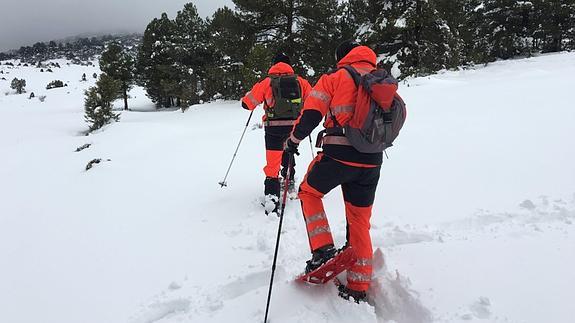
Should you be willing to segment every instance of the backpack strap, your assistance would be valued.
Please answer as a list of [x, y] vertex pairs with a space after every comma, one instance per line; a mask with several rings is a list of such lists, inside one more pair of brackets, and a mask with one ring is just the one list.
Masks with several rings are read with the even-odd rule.
[[[359, 86], [361, 82], [361, 74], [356, 71], [351, 65], [346, 65], [339, 69], [345, 69], [351, 76], [357, 88], [359, 88]], [[335, 127], [343, 129], [342, 125], [340, 125], [331, 110], [331, 107], [329, 107], [330, 115]]]
[[357, 88], [358, 86], [358, 89], [361, 82], [361, 74], [354, 69], [351, 65], [346, 65], [341, 68], [344, 69], [352, 76]]

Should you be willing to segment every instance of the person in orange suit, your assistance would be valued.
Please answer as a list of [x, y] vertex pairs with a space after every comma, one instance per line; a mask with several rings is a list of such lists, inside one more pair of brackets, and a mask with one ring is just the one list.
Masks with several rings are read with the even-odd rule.
[[372, 244], [370, 234], [370, 221], [384, 153], [361, 153], [348, 142], [341, 128], [347, 124], [353, 115], [358, 90], [351, 75], [342, 66], [351, 66], [362, 75], [369, 73], [376, 68], [376, 54], [369, 47], [361, 46], [354, 41], [346, 41], [339, 45], [336, 52], [337, 68], [333, 73], [323, 75], [312, 90], [286, 144], [285, 151], [291, 154], [297, 153], [298, 144], [318, 126], [324, 117], [325, 137], [322, 138], [323, 150], [312, 162], [299, 189], [299, 193], [311, 251], [312, 259], [307, 262], [306, 273], [318, 268], [338, 253], [335, 247], [331, 231], [322, 201], [323, 196], [339, 185], [342, 189], [347, 223], [347, 244], [353, 247], [358, 258], [357, 262], [347, 271], [347, 285], [339, 285], [339, 295], [347, 299], [352, 297], [356, 302], [365, 301], [367, 297], [366, 293], [370, 285], [372, 272]]
[[283, 147], [300, 112], [302, 106], [311, 91], [311, 86], [308, 81], [295, 74], [291, 64], [289, 56], [281, 52], [275, 55], [272, 60], [272, 65], [268, 73], [268, 77], [254, 85], [250, 91], [242, 98], [242, 107], [247, 110], [253, 110], [262, 103], [265, 113], [263, 119], [265, 134], [266, 158], [266, 165], [263, 169], [266, 177], [264, 183], [264, 194], [275, 202], [275, 208], [272, 212], [276, 211], [279, 206], [280, 188], [279, 174], [281, 169], [281, 174], [284, 179], [289, 181], [290, 188], [294, 187], [295, 162], [292, 161], [290, 169], [290, 178], [287, 179], [288, 155], [283, 153]]

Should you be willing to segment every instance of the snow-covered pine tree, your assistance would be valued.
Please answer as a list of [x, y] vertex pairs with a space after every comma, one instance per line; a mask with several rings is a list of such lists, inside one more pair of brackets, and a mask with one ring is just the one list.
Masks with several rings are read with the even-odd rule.
[[177, 98], [176, 105], [185, 109], [190, 105], [199, 103], [205, 92], [206, 67], [213, 61], [213, 55], [212, 50], [209, 45], [206, 22], [199, 15], [197, 9], [193, 3], [188, 3], [184, 7], [177, 15], [174, 22], [176, 27], [174, 37], [175, 46], [173, 51], [176, 55], [172, 69], [172, 78], [165, 82], [170, 82], [173, 90], [172, 95]]
[[26, 92], [25, 88], [26, 86], [26, 81], [27, 80], [23, 79], [14, 78], [11, 82], [11, 88], [15, 90], [16, 90], [17, 94], [21, 94]]
[[[241, 18], [246, 24], [252, 27], [257, 36], [257, 42], [265, 44], [272, 47], [272, 51], [277, 50], [281, 50], [292, 56], [298, 53], [299, 40], [297, 26], [300, 21], [302, 16], [301, 12], [307, 1], [303, 0], [278, 0], [274, 1], [264, 0], [233, 0]], [[315, 3], [315, 0], [310, 1]]]
[[411, 75], [427, 74], [445, 68], [450, 68], [458, 66], [460, 62], [459, 54], [460, 48], [456, 35], [437, 9], [434, 0], [403, 0], [399, 1], [381, 0], [377, 3], [382, 10], [381, 14], [377, 17], [371, 31], [364, 34], [368, 42], [374, 47], [378, 53], [383, 54], [382, 65], [392, 70], [394, 75], [403, 77]]
[[316, 80], [323, 74], [335, 66], [335, 51], [338, 44], [346, 39], [342, 32], [339, 20], [343, 15], [343, 7], [340, 7], [337, 0], [316, 0], [303, 3], [300, 11], [301, 17], [299, 23], [301, 30], [299, 31], [301, 42], [298, 58], [301, 61], [296, 63], [296, 66], [303, 66], [312, 80]]
[[270, 65], [271, 59], [275, 52], [282, 51], [292, 58], [292, 64], [298, 73], [303, 75], [300, 63], [301, 53], [305, 50], [304, 45], [301, 41], [299, 31], [297, 27], [301, 20], [301, 11], [303, 6], [306, 1], [302, 0], [279, 0], [275, 1], [261, 0], [233, 0], [238, 11], [238, 15], [245, 25], [250, 26], [255, 38], [255, 42], [244, 62], [243, 77], [246, 86], [249, 87], [266, 75]]
[[135, 80], [135, 61], [131, 54], [117, 42], [113, 42], [108, 45], [106, 49], [102, 54], [99, 61], [100, 69], [109, 76], [116, 80], [120, 81], [122, 85], [122, 94], [124, 101], [124, 110], [128, 110], [128, 93], [132, 86]]
[[[340, 2], [339, 6], [337, 20], [338, 18], [339, 31], [342, 39], [346, 40], [351, 39], [360, 39], [365, 42], [368, 37], [363, 34], [367, 33], [370, 34], [377, 19], [377, 15], [372, 14], [378, 11], [377, 4], [378, 6], [377, 0], [349, 0]], [[372, 10], [368, 10], [368, 8], [373, 8]]]
[[244, 63], [255, 41], [255, 36], [250, 27], [243, 22], [235, 12], [227, 7], [224, 7], [217, 10], [208, 21], [208, 33], [210, 41], [210, 47], [212, 48], [214, 55], [213, 61], [208, 68], [205, 85], [206, 94], [208, 98], [239, 99], [245, 93], [247, 85], [243, 77], [245, 69]]
[[170, 84], [166, 84], [166, 80], [170, 80], [174, 73], [172, 67], [176, 61], [174, 36], [176, 27], [174, 22], [168, 18], [167, 14], [163, 13], [160, 18], [153, 19], [148, 25], [144, 34], [143, 40], [138, 53], [138, 61], [137, 65], [138, 73], [141, 77], [141, 83], [146, 89], [148, 95], [153, 102], [159, 107], [170, 107], [176, 104], [170, 88], [168, 88]]
[[85, 120], [89, 125], [89, 132], [99, 129], [112, 121], [119, 121], [119, 114], [113, 112], [113, 101], [121, 96], [121, 82], [112, 78], [104, 73], [102, 73], [94, 88], [92, 87], [85, 91]]
[[535, 36], [541, 43], [540, 45], [543, 52], [555, 52], [567, 49], [571, 49], [575, 48], [574, 38], [575, 36], [575, 0], [534, 0], [533, 3], [535, 15], [537, 19], [535, 30]]
[[505, 59], [511, 58], [523, 54], [529, 54], [531, 45], [526, 39], [526, 31], [529, 30], [527, 17], [529, 8], [524, 7], [532, 5], [523, 1], [509, 0], [485, 0], [476, 7], [472, 19], [475, 31], [473, 39], [475, 43], [474, 52], [474, 57], [476, 62], [489, 62], [498, 58]]

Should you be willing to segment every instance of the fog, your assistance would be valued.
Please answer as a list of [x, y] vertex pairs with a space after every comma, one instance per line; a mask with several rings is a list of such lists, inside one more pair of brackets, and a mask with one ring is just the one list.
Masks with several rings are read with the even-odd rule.
[[[0, 51], [14, 49], [40, 41], [46, 42], [52, 40], [83, 34], [127, 32], [143, 32], [147, 24], [155, 17], [159, 17], [164, 11], [172, 18], [190, 0], [164, 0], [160, 1], [142, 0], [100, 0], [96, 1], [80, 0], [20, 0], [18, 1], [2, 1], [0, 8]], [[216, 9], [223, 6], [234, 7], [232, 0], [193, 0], [199, 12], [202, 17], [211, 16]]]

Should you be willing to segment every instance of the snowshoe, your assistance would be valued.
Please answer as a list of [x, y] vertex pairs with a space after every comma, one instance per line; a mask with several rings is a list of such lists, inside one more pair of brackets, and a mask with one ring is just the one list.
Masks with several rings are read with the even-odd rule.
[[[298, 186], [297, 188], [295, 179], [291, 179], [288, 184], [288, 197], [291, 201], [292, 200], [298, 199]], [[285, 187], [285, 179], [283, 178], [281, 178], [280, 182], [282, 191]]]
[[264, 209], [265, 214], [268, 215], [272, 213], [274, 213], [279, 216], [280, 205], [280, 201], [278, 196], [272, 195], [266, 195], [261, 203], [261, 204]]
[[307, 262], [305, 273], [299, 276], [296, 280], [301, 282], [305, 282], [313, 284], [323, 284], [331, 280], [344, 271], [348, 269], [356, 262], [357, 258], [356, 254], [351, 246], [345, 247], [337, 251], [333, 246], [329, 246], [329, 247], [315, 251], [313, 254], [312, 259]]
[[264, 201], [262, 205], [265, 209], [266, 215], [273, 213], [279, 214], [280, 204], [280, 181], [278, 178], [266, 177], [264, 184], [264, 191], [265, 197]]

